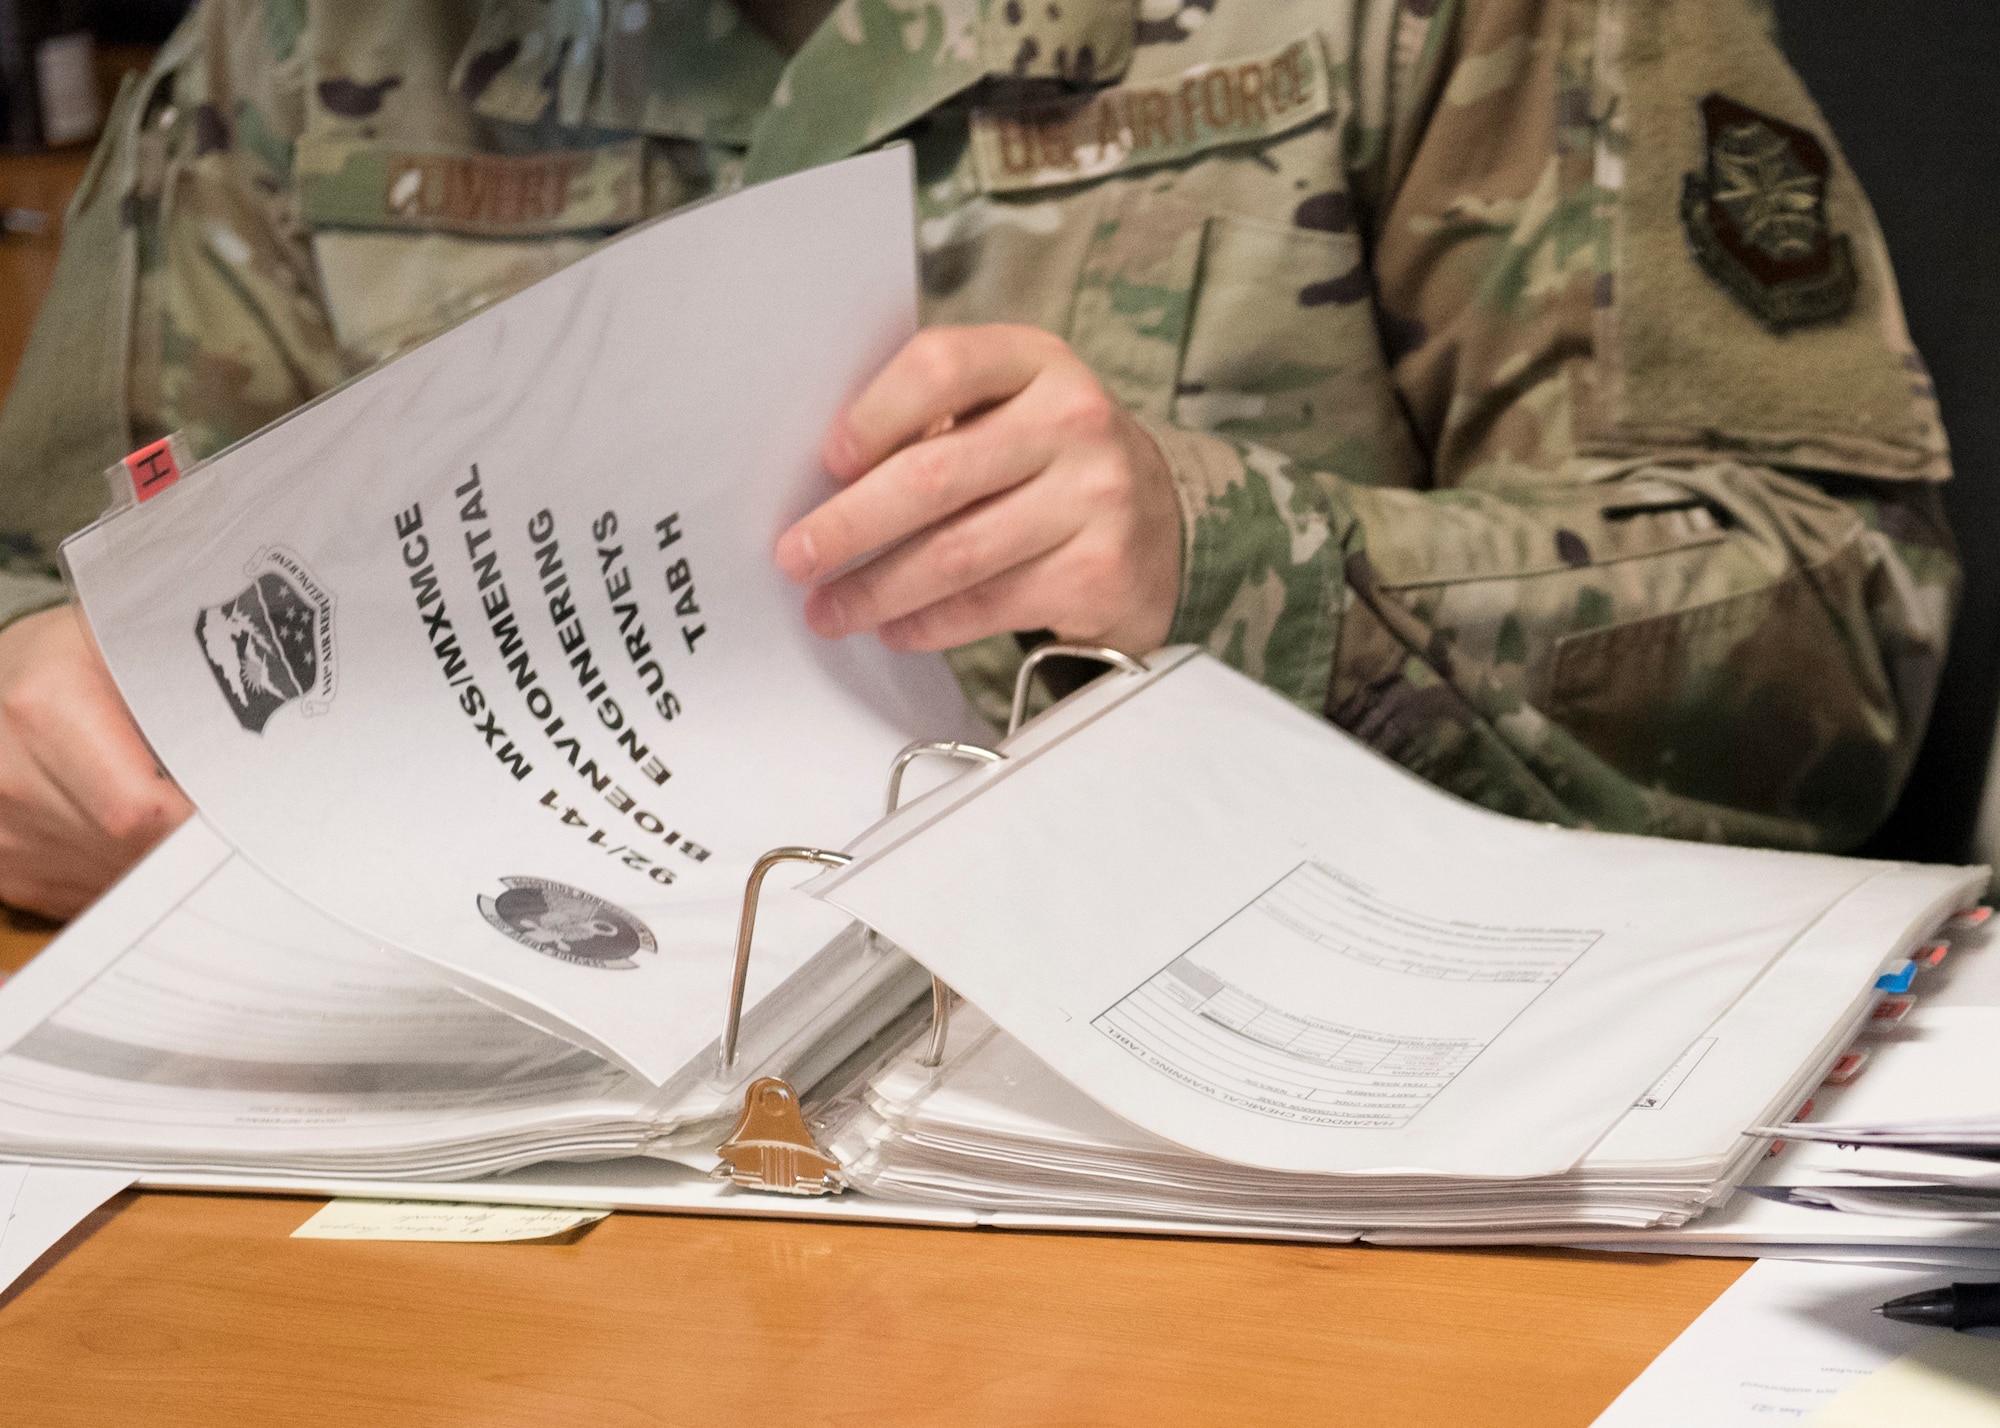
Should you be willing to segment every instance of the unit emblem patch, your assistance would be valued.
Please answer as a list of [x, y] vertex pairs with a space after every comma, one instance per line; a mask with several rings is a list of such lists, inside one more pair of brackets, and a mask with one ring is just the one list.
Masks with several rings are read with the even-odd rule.
[[1832, 232], [1824, 209], [1831, 162], [1824, 146], [1812, 133], [1715, 93], [1700, 101], [1706, 140], [1706, 172], [1685, 175], [1681, 205], [1682, 222], [1694, 256], [1706, 273], [1770, 330], [1779, 331], [1840, 318], [1851, 309], [1858, 284], [1849, 238]]

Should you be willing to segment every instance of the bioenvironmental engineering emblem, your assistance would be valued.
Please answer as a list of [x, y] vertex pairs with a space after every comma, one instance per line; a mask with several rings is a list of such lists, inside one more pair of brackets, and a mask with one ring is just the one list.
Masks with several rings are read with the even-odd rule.
[[648, 928], [629, 912], [592, 894], [552, 880], [526, 877], [501, 878], [504, 890], [496, 897], [478, 896], [478, 907], [489, 924], [517, 943], [548, 956], [588, 967], [618, 970], [635, 969], [637, 953], [657, 951], [656, 941]]

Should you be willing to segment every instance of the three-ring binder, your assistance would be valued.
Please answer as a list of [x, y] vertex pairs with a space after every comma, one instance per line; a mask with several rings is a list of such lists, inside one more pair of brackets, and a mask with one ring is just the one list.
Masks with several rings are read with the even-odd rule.
[[[713, 1175], [747, 1188], [797, 1195], [835, 1194], [847, 1185], [838, 1162], [820, 1147], [807, 1124], [797, 1092], [780, 1077], [762, 1077], [747, 1087], [743, 1112], [716, 1152], [720, 1162]], [[827, 868], [847, 867], [854, 859], [844, 852], [789, 845], [769, 851], [758, 860], [747, 879], [739, 924], [727, 1019], [721, 1042], [720, 1069], [727, 1074], [735, 1067], [759, 899], [768, 873], [785, 862], [804, 862]], [[1148, 673], [1144, 662], [1111, 648], [1050, 643], [1028, 652], [1017, 674], [1006, 735], [1010, 739], [1025, 721], [1033, 676], [1046, 659], [1060, 657], [1093, 660], [1129, 676]], [[958, 741], [918, 741], [900, 750], [891, 765], [884, 810], [892, 815], [899, 806], [904, 775], [914, 761], [928, 755], [985, 763], [1005, 762], [1005, 752]], [[948, 1035], [952, 991], [933, 975], [930, 1041], [921, 1065], [933, 1068], [941, 1065]]]

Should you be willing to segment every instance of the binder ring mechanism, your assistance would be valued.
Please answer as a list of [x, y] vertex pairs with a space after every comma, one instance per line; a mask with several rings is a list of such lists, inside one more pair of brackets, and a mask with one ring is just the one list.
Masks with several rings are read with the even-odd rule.
[[[721, 1162], [711, 1174], [745, 1187], [799, 1195], [825, 1195], [843, 1190], [847, 1183], [839, 1163], [820, 1148], [806, 1123], [797, 1092], [781, 1077], [761, 1077], [747, 1087], [743, 1112], [716, 1152]], [[721, 1046], [721, 1065], [725, 1074], [735, 1067], [757, 910], [766, 876], [781, 863], [802, 862], [828, 868], [848, 867], [855, 859], [846, 853], [800, 846], [771, 849], [756, 862], [747, 881], [739, 924], [727, 1020]], [[1094, 660], [1129, 674], [1147, 673], [1145, 664], [1122, 652], [1108, 648], [1050, 643], [1028, 652], [1017, 675], [1007, 732], [1010, 737], [1024, 722], [1032, 678], [1046, 658], [1067, 657]], [[978, 745], [956, 741], [917, 742], [903, 748], [892, 763], [885, 801], [885, 814], [899, 808], [904, 774], [919, 757], [936, 756], [989, 764], [1003, 762], [1007, 755]], [[933, 975], [931, 1040], [921, 1064], [930, 1069], [941, 1064], [946, 1045], [953, 992]], [[876, 934], [869, 928], [865, 934], [872, 946]]]

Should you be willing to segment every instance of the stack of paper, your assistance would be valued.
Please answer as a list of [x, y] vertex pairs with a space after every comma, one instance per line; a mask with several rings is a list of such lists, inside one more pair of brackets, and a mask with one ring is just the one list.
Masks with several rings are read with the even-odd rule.
[[1163, 655], [1148, 678], [1088, 694], [1009, 748], [1009, 761], [969, 775], [863, 839], [852, 867], [820, 878], [811, 889], [897, 939], [981, 1008], [959, 1019], [944, 1066], [926, 1071], [913, 1050], [866, 1086], [834, 1145], [858, 1182], [878, 1193], [947, 1202], [1394, 1231], [1526, 1236], [1574, 1225], [1672, 1226], [1723, 1200], [1766, 1150], [1745, 1131], [1797, 1108], [1877, 1005], [1877, 976], [1972, 897], [1982, 874], [1610, 838], [1505, 821], [1440, 795], [1210, 661]]
[[661, 1087], [441, 983], [422, 962], [383, 949], [317, 914], [255, 872], [196, 820], [6, 987], [0, 1017], [0, 1154], [50, 1163], [119, 1165], [149, 1172], [258, 1170], [387, 1178], [464, 1179], [538, 1162], [670, 1153], [678, 1145], [712, 1146], [752, 1073], [817, 1076], [917, 994], [922, 978], [906, 959], [850, 936], [830, 947], [795, 977], [792, 995], [769, 998], [747, 1018], [743, 1065], [723, 1077], [713, 1054], [718, 1007], [661, 1008], [661, 1038], [704, 1048]]
[[1383, 1173], [1334, 1175], [1267, 1170], [1215, 1160], [1138, 1129], [1102, 1109], [973, 1009], [956, 1016], [949, 1055], [936, 1070], [920, 1065], [922, 1045], [909, 1049], [862, 1091], [832, 1147], [858, 1184], [881, 1196], [958, 1204], [1376, 1231], [1478, 1230], [1504, 1240], [1584, 1224], [1642, 1228], [1679, 1224], [1724, 1199], [1766, 1153], [1766, 1144], [1743, 1134], [1775, 1105], [1796, 1104], [1824, 1067], [1829, 1049], [1820, 1044], [1788, 1061], [1785, 1033], [1805, 1030], [1790, 984], [1805, 979], [1792, 967], [1790, 976], [1769, 976], [1716, 1024], [1573, 1168], [1548, 1175], [1503, 1179]]
[[1854, 1070], [1816, 1097], [1812, 1118], [1775, 1127], [1788, 1148], [1752, 1176], [1752, 1184], [1765, 1195], [1782, 1195], [1788, 1202], [1855, 1214], [1993, 1223], [2000, 1219], [2000, 1095], [2000, 1069], [1992, 1050], [2000, 1041], [2000, 954], [1990, 924], [1957, 939], [1940, 966], [1925, 969], [1913, 982], [1911, 1003], [1896, 1019], [1873, 1021], [1854, 1047]]

